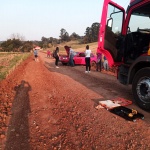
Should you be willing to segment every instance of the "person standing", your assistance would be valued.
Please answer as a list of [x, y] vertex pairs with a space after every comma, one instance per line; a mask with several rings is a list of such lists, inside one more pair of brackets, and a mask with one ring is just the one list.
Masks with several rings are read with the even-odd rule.
[[73, 62], [74, 55], [74, 51], [70, 46], [69, 55], [69, 65], [72, 67], [74, 67], [74, 60]]
[[107, 60], [106, 56], [104, 56], [104, 60], [103, 67], [104, 65], [104, 70], [107, 71], [109, 70], [108, 60]]
[[86, 69], [85, 73], [90, 73], [91, 67], [90, 62], [91, 50], [89, 49], [89, 45], [86, 46], [85, 55], [85, 59]]
[[96, 71], [100, 70], [101, 73], [102, 68], [101, 64], [102, 66], [102, 55], [99, 51], [97, 54], [97, 60], [96, 67]]
[[59, 57], [59, 47], [56, 47], [56, 51], [55, 49], [54, 54], [55, 58], [54, 56], [55, 60], [55, 64], [56, 68], [60, 68], [58, 67]]
[[50, 53], [51, 54], [49, 49], [48, 51], [47, 49], [47, 57], [50, 57]]
[[35, 61], [38, 62], [38, 50], [36, 49], [33, 50]]

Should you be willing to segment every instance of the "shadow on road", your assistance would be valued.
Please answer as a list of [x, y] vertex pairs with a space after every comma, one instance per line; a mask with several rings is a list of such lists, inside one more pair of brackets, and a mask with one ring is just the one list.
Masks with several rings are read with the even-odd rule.
[[22, 80], [20, 84], [13, 89], [17, 92], [16, 93], [13, 103], [12, 110], [12, 115], [10, 119], [9, 125], [7, 133], [7, 136], [5, 150], [26, 150], [30, 149], [29, 142], [29, 130], [28, 115], [30, 112], [29, 92], [30, 90], [31, 92], [31, 87], [29, 83], [23, 80]]

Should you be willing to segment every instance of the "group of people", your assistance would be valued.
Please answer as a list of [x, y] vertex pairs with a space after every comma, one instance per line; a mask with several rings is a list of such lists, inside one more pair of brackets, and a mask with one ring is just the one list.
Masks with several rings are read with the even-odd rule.
[[108, 71], [109, 69], [108, 61], [106, 57], [107, 56], [105, 56], [101, 53], [97, 53], [97, 62], [96, 71], [99, 71], [99, 69], [101, 73], [103, 67], [104, 71]]
[[[109, 67], [107, 58], [101, 53], [97, 53], [96, 71], [99, 71], [99, 69], [101, 73], [102, 69], [102, 65], [104, 69], [106, 71], [108, 71]], [[91, 62], [90, 64], [91, 60], [90, 59], [92, 51], [89, 49], [89, 45], [86, 45], [85, 56], [85, 65], [86, 63], [85, 73], [90, 73], [91, 69]], [[74, 67], [74, 63], [73, 59], [75, 55], [75, 54], [74, 50], [70, 47], [69, 48], [69, 65], [72, 67]], [[59, 68], [58, 64], [59, 60], [59, 47], [56, 47], [56, 48], [53, 53], [53, 57], [55, 58], [55, 64], [56, 68]], [[35, 61], [38, 61], [38, 50], [36, 49], [35, 48], [33, 52], [34, 52]], [[47, 57], [51, 57], [51, 53], [49, 49], [47, 52]]]
[[[68, 64], [72, 67], [74, 67], [74, 63], [73, 58], [75, 53], [73, 49], [70, 47], [69, 48], [69, 63]], [[53, 53], [53, 57], [55, 58], [55, 64], [56, 68], [60, 68], [58, 67], [59, 57], [59, 47], [56, 47], [56, 48]]]
[[[96, 71], [100, 70], [101, 73], [102, 69], [102, 64], [104, 69], [106, 71], [108, 71], [109, 67], [107, 57], [106, 59], [106, 55], [105, 57], [102, 53], [97, 53], [97, 58], [96, 67]], [[89, 45], [87, 45], [86, 48], [85, 53], [85, 57], [86, 69], [85, 73], [90, 73], [91, 67], [90, 62], [91, 50], [89, 49]]]
[[[96, 65], [97, 63], [96, 70], [96, 71], [100, 70], [101, 71], [102, 69], [102, 65], [104, 69], [106, 71], [108, 71], [109, 67], [107, 58], [105, 58], [107, 57], [101, 54], [102, 53], [97, 53], [97, 60]], [[92, 51], [89, 49], [89, 45], [86, 46], [85, 55], [85, 62], [86, 66], [85, 73], [90, 73], [91, 69], [91, 61], [90, 59]], [[74, 52], [72, 48], [70, 46], [69, 55], [69, 65], [73, 67], [74, 65], [74, 63], [73, 58], [75, 53]]]

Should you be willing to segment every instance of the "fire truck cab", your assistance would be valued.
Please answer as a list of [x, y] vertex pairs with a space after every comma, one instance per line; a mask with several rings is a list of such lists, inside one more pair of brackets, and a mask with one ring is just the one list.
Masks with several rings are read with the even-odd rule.
[[150, 0], [131, 0], [126, 12], [125, 12], [124, 8], [120, 6], [116, 3], [110, 0], [104, 0], [103, 9], [102, 13], [99, 33], [98, 44], [97, 52], [100, 52], [104, 54], [108, 60], [109, 66], [114, 66], [112, 65], [118, 66], [117, 79], [123, 84], [127, 85], [132, 84], [132, 90], [135, 102], [139, 105], [142, 109], [150, 111]]

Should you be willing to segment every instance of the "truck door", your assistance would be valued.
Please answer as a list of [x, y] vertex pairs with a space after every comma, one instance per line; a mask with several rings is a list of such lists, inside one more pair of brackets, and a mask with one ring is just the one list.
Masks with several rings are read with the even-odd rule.
[[119, 37], [121, 37], [123, 26], [125, 15], [125, 13], [124, 8], [123, 8], [117, 4], [109, 0], [104, 0], [102, 15], [101, 20], [99, 33], [98, 46], [98, 52], [102, 52], [106, 57], [108, 60], [110, 66], [111, 66], [116, 62], [121, 62], [122, 59], [120, 53], [124, 50], [120, 48], [121, 42], [119, 41]]

